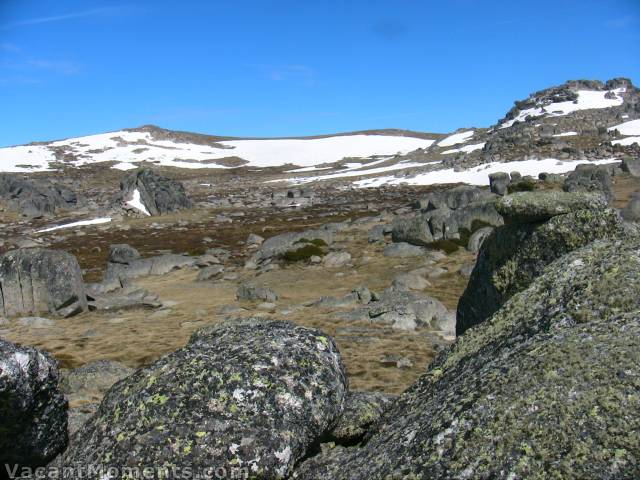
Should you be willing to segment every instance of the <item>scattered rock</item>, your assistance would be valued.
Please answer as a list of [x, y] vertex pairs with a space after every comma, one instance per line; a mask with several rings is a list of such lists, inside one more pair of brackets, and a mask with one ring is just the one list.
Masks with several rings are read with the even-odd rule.
[[640, 158], [624, 157], [622, 161], [621, 167], [623, 171], [628, 173], [634, 177], [640, 177]]
[[351, 256], [348, 252], [343, 251], [339, 252], [331, 252], [324, 256], [323, 261], [324, 266], [328, 268], [338, 268], [343, 266], [347, 264], [351, 261]]
[[197, 281], [206, 281], [220, 278], [223, 274], [225, 270], [222, 265], [214, 265], [212, 266], [206, 267], [200, 270], [198, 274]]
[[501, 196], [503, 196], [507, 194], [508, 187], [511, 180], [510, 175], [504, 172], [489, 173], [490, 187], [491, 192]]
[[278, 295], [271, 289], [267, 287], [255, 285], [255, 284], [247, 282], [240, 285], [236, 293], [236, 298], [239, 300], [253, 301], [274, 302], [278, 300]]
[[261, 245], [264, 241], [264, 238], [256, 234], [250, 233], [246, 241], [247, 246], [257, 246]]
[[129, 245], [125, 244], [115, 244], [110, 246], [108, 257], [107, 261], [111, 263], [124, 264], [128, 265], [141, 258], [140, 252], [134, 248]]
[[640, 222], [640, 194], [635, 194], [629, 201], [627, 205], [621, 210], [621, 215], [623, 219], [629, 222]]
[[38, 317], [23, 317], [18, 319], [18, 323], [23, 326], [33, 328], [47, 328], [55, 326], [55, 321], [46, 318]]
[[396, 243], [385, 246], [383, 252], [384, 256], [391, 257], [396, 257], [403, 258], [419, 256], [424, 255], [425, 251], [422, 247], [416, 246], [408, 243], [402, 242], [400, 243]]
[[409, 368], [413, 366], [413, 362], [409, 358], [399, 355], [391, 354], [393, 355], [386, 355], [381, 358], [380, 363], [385, 366], [393, 366], [400, 369]]
[[0, 313], [6, 316], [12, 316], [27, 314], [49, 313], [65, 317], [74, 315], [88, 309], [84, 285], [81, 270], [75, 257], [68, 253], [40, 248], [14, 250], [0, 256]]

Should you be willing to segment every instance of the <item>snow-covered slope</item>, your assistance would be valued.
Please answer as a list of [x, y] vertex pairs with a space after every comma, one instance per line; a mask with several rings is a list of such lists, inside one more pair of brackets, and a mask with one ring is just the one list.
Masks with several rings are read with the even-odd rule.
[[616, 130], [622, 135], [626, 138], [612, 141], [613, 144], [622, 145], [631, 145], [634, 143], [640, 144], [640, 118], [635, 120], [629, 121], [612, 127], [607, 130], [612, 131]]
[[577, 99], [574, 101], [567, 101], [544, 104], [539, 103], [533, 107], [522, 110], [512, 119], [502, 123], [499, 128], [507, 128], [511, 126], [516, 122], [523, 122], [527, 117], [554, 116], [563, 116], [579, 110], [598, 109], [613, 107], [622, 105], [624, 100], [620, 95], [626, 91], [625, 86], [608, 91], [588, 90], [581, 90], [577, 91]]
[[122, 170], [134, 168], [138, 162], [149, 162], [167, 166], [191, 169], [196, 168], [230, 168], [229, 163], [221, 160], [236, 157], [234, 164], [243, 164], [256, 167], [271, 167], [289, 164], [306, 167], [339, 161], [346, 157], [361, 158], [382, 155], [404, 154], [417, 149], [430, 147], [434, 140], [405, 136], [353, 134], [320, 138], [298, 139], [237, 140], [214, 142], [210, 144], [184, 142], [173, 139], [157, 139], [149, 131], [124, 130], [111, 133], [76, 138], [44, 144], [4, 148], [0, 149], [0, 172], [29, 172], [55, 169], [55, 163], [61, 161], [69, 165], [78, 166], [102, 162], [116, 162], [112, 167]]

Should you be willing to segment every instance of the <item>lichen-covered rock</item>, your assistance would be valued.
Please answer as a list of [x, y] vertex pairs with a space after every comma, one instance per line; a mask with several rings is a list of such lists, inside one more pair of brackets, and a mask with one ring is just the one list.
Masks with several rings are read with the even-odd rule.
[[369, 429], [382, 415], [385, 410], [392, 404], [396, 397], [384, 393], [376, 392], [353, 391], [348, 393], [342, 415], [333, 429], [330, 434], [330, 438], [337, 443], [346, 444], [351, 444], [356, 443], [362, 440]]
[[319, 229], [307, 230], [300, 232], [288, 232], [271, 237], [265, 240], [251, 258], [251, 263], [257, 266], [266, 261], [280, 258], [290, 251], [298, 246], [308, 243], [327, 245], [333, 242], [335, 231], [334, 225], [325, 225]]
[[[347, 388], [347, 381], [339, 353], [333, 341], [319, 331], [296, 326], [288, 322], [245, 319], [209, 327], [194, 333], [188, 345], [166, 356], [115, 385], [106, 395], [97, 413], [76, 435], [77, 440], [64, 455], [64, 463], [103, 466], [153, 466], [172, 465], [191, 468], [198, 473], [212, 466], [230, 472], [246, 471], [249, 478], [283, 478], [289, 475], [294, 464], [306, 454], [308, 448], [330, 429], [342, 412]], [[169, 478], [174, 478], [175, 471], [169, 470]]]
[[[186, 193], [184, 186], [179, 182], [161, 175], [149, 168], [142, 168], [126, 175], [122, 180], [120, 186], [121, 191], [118, 200], [128, 208], [138, 209], [142, 208], [146, 209], [146, 214], [153, 215], [163, 215], [168, 213], [190, 208], [192, 204]], [[131, 203], [136, 206], [132, 208]]]
[[0, 339], [0, 466], [4, 471], [5, 465], [25, 467], [36, 467], [45, 465], [66, 447], [68, 439], [67, 434], [67, 401], [58, 389], [58, 372], [57, 363], [48, 355], [33, 348], [23, 347]]
[[397, 218], [393, 221], [392, 228], [392, 240], [395, 242], [404, 242], [420, 246], [426, 246], [434, 242], [428, 222], [428, 218], [423, 215], [417, 215], [409, 218]]
[[592, 210], [600, 210], [607, 207], [606, 199], [600, 193], [588, 193], [582, 192], [574, 193], [554, 191], [536, 191], [534, 192], [519, 192], [504, 197], [498, 200], [495, 205], [496, 209], [503, 217], [506, 223], [528, 223], [541, 222], [556, 216], [587, 209]]
[[108, 257], [108, 262], [111, 263], [126, 264], [130, 264], [136, 260], [140, 259], [141, 256], [137, 249], [127, 244], [115, 244], [110, 246]]
[[23, 178], [22, 175], [3, 173], [0, 176], [0, 200], [3, 200], [8, 207], [19, 212], [26, 217], [36, 218], [56, 213], [62, 210], [68, 210], [77, 208], [80, 202], [76, 193], [66, 187], [44, 179]]
[[524, 291], [514, 296], [489, 320], [469, 331], [447, 350], [440, 353], [424, 375], [387, 410], [364, 445], [358, 449], [338, 448], [302, 464], [295, 478], [312, 479], [323, 478], [361, 480], [394, 478], [455, 479], [561, 479], [565, 480], [634, 479], [640, 474], [640, 327], [640, 237], [594, 242], [555, 261]]
[[415, 207], [424, 211], [428, 211], [445, 207], [446, 208], [455, 210], [463, 207], [473, 202], [484, 201], [491, 199], [495, 197], [492, 193], [485, 189], [474, 186], [464, 185], [448, 189], [432, 192], [419, 199], [416, 203]]
[[640, 222], [640, 193], [635, 193], [629, 201], [627, 205], [621, 210], [621, 215], [626, 221], [633, 222]]
[[623, 222], [617, 212], [611, 209], [598, 210], [579, 210], [573, 213], [556, 216], [547, 222], [527, 224], [511, 224], [498, 228], [484, 242], [468, 284], [458, 303], [456, 332], [459, 336], [469, 328], [487, 319], [515, 294], [527, 288], [534, 278], [538, 276], [548, 264], [567, 253], [600, 238], [610, 238], [620, 235], [624, 230]]
[[511, 178], [509, 174], [505, 172], [496, 172], [489, 175], [490, 184], [490, 188], [491, 192], [502, 196], [506, 194], [508, 190], [509, 183], [511, 182]]
[[245, 282], [238, 287], [236, 294], [236, 298], [239, 300], [253, 301], [274, 302], [278, 300], [278, 295], [271, 289], [267, 287], [248, 282]]
[[563, 188], [566, 192], [598, 192], [604, 195], [607, 201], [611, 201], [614, 197], [613, 193], [611, 176], [606, 166], [602, 166], [587, 164], [577, 165], [575, 170], [569, 174], [565, 180]]
[[0, 257], [0, 315], [10, 316], [49, 313], [67, 317], [87, 310], [88, 306], [81, 269], [75, 257], [69, 253], [41, 248], [24, 248], [8, 252]]

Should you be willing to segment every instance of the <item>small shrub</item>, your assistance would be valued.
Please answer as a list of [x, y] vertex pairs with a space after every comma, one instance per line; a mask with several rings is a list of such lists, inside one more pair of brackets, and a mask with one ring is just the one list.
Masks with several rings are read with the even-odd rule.
[[285, 261], [293, 263], [294, 262], [307, 261], [313, 256], [324, 256], [325, 254], [323, 250], [319, 246], [309, 243], [295, 250], [291, 250], [286, 252], [283, 257]]

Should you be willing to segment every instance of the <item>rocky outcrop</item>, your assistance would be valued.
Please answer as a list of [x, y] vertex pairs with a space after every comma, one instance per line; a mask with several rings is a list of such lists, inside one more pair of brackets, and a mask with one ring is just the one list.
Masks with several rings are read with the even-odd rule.
[[497, 172], [489, 175], [490, 184], [490, 188], [491, 192], [501, 196], [508, 193], [508, 187], [511, 181], [510, 174], [503, 172]]
[[496, 202], [496, 209], [503, 217], [508, 224], [543, 222], [559, 215], [571, 213], [580, 210], [598, 210], [606, 208], [607, 204], [604, 197], [599, 193], [571, 193], [551, 191], [543, 192], [526, 192], [516, 193], [505, 197]]
[[12, 468], [16, 466], [33, 468], [45, 465], [66, 447], [68, 439], [67, 434], [67, 401], [58, 389], [58, 372], [57, 363], [48, 355], [33, 348], [23, 347], [0, 339], [0, 465], [5, 475], [5, 464]]
[[102, 466], [105, 470], [111, 466], [152, 466], [172, 465], [187, 466], [198, 472], [214, 466], [227, 472], [244, 472], [253, 478], [285, 478], [290, 475], [294, 465], [322, 435], [329, 431], [342, 413], [347, 383], [340, 356], [333, 341], [319, 331], [295, 326], [288, 322], [249, 319], [232, 321], [196, 332], [187, 346], [170, 354], [115, 385], [106, 395], [98, 411], [76, 435], [77, 440], [65, 454], [63, 463]]
[[415, 478], [444, 479], [461, 478], [594, 479], [635, 479], [640, 471], [640, 447], [635, 433], [640, 430], [640, 397], [636, 394], [640, 375], [640, 305], [637, 294], [640, 289], [640, 237], [598, 240], [553, 262], [524, 290], [518, 293], [488, 320], [467, 332], [450, 348], [440, 353], [424, 375], [392, 405], [374, 427], [362, 448], [335, 448], [310, 459], [299, 467], [294, 478], [307, 479], [327, 478], [357, 480], [391, 478]]
[[247, 268], [256, 268], [260, 265], [275, 260], [283, 258], [289, 252], [294, 252], [302, 246], [309, 244], [315, 245], [317, 247], [332, 244], [337, 226], [329, 224], [317, 229], [307, 230], [300, 232], [288, 232], [271, 237], [265, 240], [247, 263]]
[[107, 266], [103, 277], [102, 288], [107, 291], [126, 286], [128, 280], [138, 277], [152, 275], [162, 275], [170, 272], [176, 269], [193, 266], [197, 262], [196, 258], [184, 255], [170, 254], [165, 254], [153, 257], [143, 258], [135, 248], [125, 244], [115, 244], [110, 247]]
[[76, 208], [80, 202], [75, 192], [64, 186], [44, 180], [36, 180], [24, 178], [18, 175], [2, 173], [0, 177], [0, 200], [6, 203], [8, 207], [19, 212], [24, 216], [32, 218], [37, 218], [47, 215], [51, 215], [63, 210], [68, 210]]
[[149, 215], [161, 215], [193, 207], [182, 183], [163, 176], [148, 168], [143, 168], [126, 175], [121, 182], [118, 200], [125, 208], [130, 209]]
[[423, 211], [428, 211], [443, 208], [454, 210], [461, 208], [471, 203], [493, 199], [495, 197], [487, 190], [472, 186], [464, 185], [448, 189], [432, 192], [422, 197], [415, 203], [414, 207]]
[[0, 257], [0, 315], [9, 316], [49, 313], [66, 317], [88, 310], [86, 294], [80, 267], [75, 257], [69, 253], [41, 248], [26, 248], [10, 251]]
[[606, 166], [601, 166], [585, 164], [577, 166], [575, 170], [568, 175], [564, 183], [563, 189], [567, 192], [598, 192], [603, 194], [609, 202], [613, 199], [612, 183], [611, 176]]
[[571, 194], [559, 192], [526, 192], [505, 197], [497, 203], [497, 208], [510, 223], [497, 229], [484, 242], [467, 287], [458, 303], [456, 331], [459, 336], [469, 328], [487, 319], [515, 294], [527, 288], [548, 264], [571, 251], [584, 246], [599, 238], [610, 238], [624, 233], [623, 221], [615, 210], [603, 208], [602, 196], [590, 194]]

